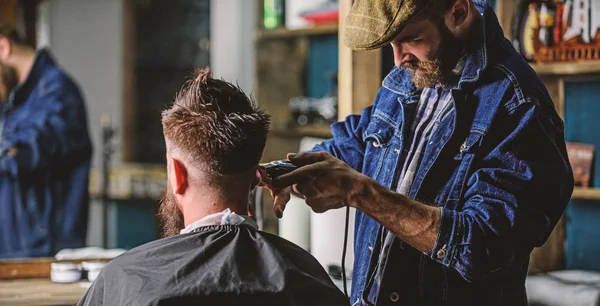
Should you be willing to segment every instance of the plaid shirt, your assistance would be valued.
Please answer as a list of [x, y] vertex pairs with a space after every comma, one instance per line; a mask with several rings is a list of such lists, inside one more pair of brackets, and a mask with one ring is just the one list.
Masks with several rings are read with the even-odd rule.
[[396, 192], [406, 195], [411, 187], [414, 177], [421, 160], [422, 154], [429, 140], [430, 135], [437, 123], [441, 121], [451, 110], [451, 104], [452, 96], [450, 90], [444, 90], [440, 85], [435, 88], [426, 88], [422, 93], [418, 104], [416, 113], [409, 130], [407, 132], [406, 139], [410, 141], [405, 147], [403, 153], [405, 162], [403, 167]]

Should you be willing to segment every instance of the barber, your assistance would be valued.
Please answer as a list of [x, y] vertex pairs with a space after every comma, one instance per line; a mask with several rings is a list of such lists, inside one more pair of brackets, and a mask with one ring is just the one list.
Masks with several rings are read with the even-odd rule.
[[372, 106], [331, 126], [333, 138], [318, 145], [310, 152], [288, 155], [289, 160], [301, 168], [268, 182], [275, 199], [274, 213], [280, 218], [292, 191], [303, 198], [314, 212], [323, 212], [348, 206], [356, 208], [351, 305], [528, 305], [524, 286], [531, 250], [544, 243], [564, 211], [573, 189], [573, 178], [565, 147], [563, 122], [557, 114], [546, 88], [540, 79], [505, 38], [493, 9], [484, 3], [468, 0], [379, 0], [375, 1], [355, 0], [346, 21], [344, 43], [353, 50], [371, 50], [391, 43], [396, 67], [386, 76]]
[[77, 85], [59, 68], [47, 49], [37, 51], [26, 43], [11, 24], [0, 19], [0, 258], [16, 258], [53, 256], [59, 249], [84, 247], [87, 229], [88, 211], [88, 178], [92, 148], [88, 134], [87, 117], [83, 99]]

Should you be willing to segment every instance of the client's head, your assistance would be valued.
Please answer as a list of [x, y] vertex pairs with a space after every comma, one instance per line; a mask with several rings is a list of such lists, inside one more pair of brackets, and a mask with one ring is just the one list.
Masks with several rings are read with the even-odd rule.
[[167, 186], [159, 211], [165, 237], [175, 235], [187, 225], [205, 216], [228, 208], [239, 214], [247, 214], [249, 194], [258, 182], [257, 169], [266, 141], [269, 124], [269, 118], [240, 88], [222, 80], [213, 79], [209, 68], [197, 70], [192, 80], [188, 81], [177, 95], [172, 106], [162, 113], [162, 122], [167, 151]]

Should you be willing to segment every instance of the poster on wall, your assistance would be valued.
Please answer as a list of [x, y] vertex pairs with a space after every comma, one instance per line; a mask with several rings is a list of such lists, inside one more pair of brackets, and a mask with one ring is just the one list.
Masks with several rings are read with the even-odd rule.
[[600, 60], [600, 1], [596, 0], [518, 0], [516, 9], [514, 13], [512, 28], [513, 45], [528, 61], [537, 62], [576, 62], [594, 60]]
[[595, 146], [590, 144], [568, 142], [566, 143], [568, 156], [573, 172], [575, 182], [575, 186], [582, 187], [590, 187], [592, 184], [591, 180], [592, 176], [593, 163], [595, 151]]

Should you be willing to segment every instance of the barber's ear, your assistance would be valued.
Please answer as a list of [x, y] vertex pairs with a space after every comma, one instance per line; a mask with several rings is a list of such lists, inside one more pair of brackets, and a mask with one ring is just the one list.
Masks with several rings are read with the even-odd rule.
[[465, 26], [467, 23], [468, 17], [471, 12], [471, 5], [470, 0], [456, 0], [455, 2], [448, 12], [445, 17], [448, 28], [455, 36], [460, 37], [464, 36], [466, 30]]
[[184, 194], [187, 189], [189, 185], [187, 170], [184, 164], [180, 161], [176, 159], [173, 159], [173, 168], [175, 180], [175, 191], [174, 189], [175, 194], [180, 194], [180, 195]]

